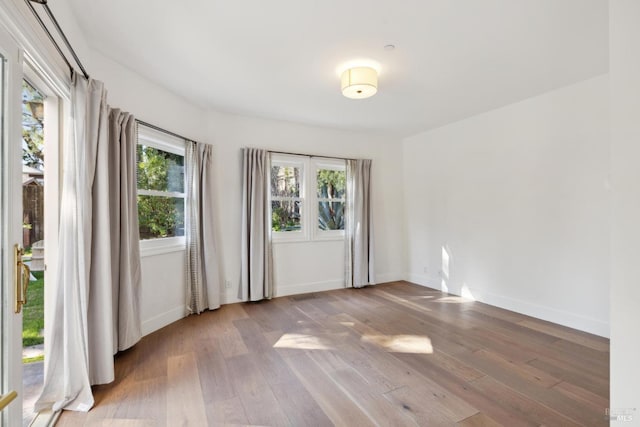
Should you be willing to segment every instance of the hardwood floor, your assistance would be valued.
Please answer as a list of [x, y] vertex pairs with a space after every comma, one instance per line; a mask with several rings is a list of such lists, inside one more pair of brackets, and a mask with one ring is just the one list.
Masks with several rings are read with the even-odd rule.
[[274, 299], [266, 302], [227, 305], [218, 310], [183, 319], [144, 338], [138, 345], [116, 357], [116, 382], [94, 388], [96, 406], [88, 413], [63, 412], [58, 426], [204, 426], [208, 425], [315, 426], [417, 426], [606, 426], [605, 410], [609, 405], [609, 340], [405, 282], [396, 282], [357, 290], [349, 289]]

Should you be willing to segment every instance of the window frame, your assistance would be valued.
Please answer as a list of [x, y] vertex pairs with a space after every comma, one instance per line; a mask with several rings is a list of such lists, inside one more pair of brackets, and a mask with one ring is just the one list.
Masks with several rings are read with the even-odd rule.
[[[285, 243], [345, 240], [345, 230], [321, 230], [318, 225], [318, 204], [320, 200], [317, 195], [317, 171], [322, 170], [337, 170], [346, 172], [346, 160], [338, 159], [292, 155], [276, 153], [271, 153], [270, 172], [272, 166], [301, 167], [300, 197], [296, 198], [301, 201], [301, 230], [281, 232], [270, 230], [272, 243]], [[271, 178], [267, 183], [267, 190], [269, 197], [269, 224], [271, 224], [273, 195], [272, 197]], [[346, 204], [346, 192], [344, 201]]]
[[[183, 140], [147, 127], [138, 123], [136, 146], [140, 144], [160, 150], [178, 155], [184, 157], [185, 178], [184, 193], [174, 192], [166, 192], [155, 190], [144, 190], [138, 189], [136, 184], [136, 195], [159, 196], [180, 198], [184, 199], [185, 216], [188, 202], [186, 192], [186, 158], [185, 141]], [[140, 239], [140, 253], [142, 257], [174, 252], [186, 250], [186, 240], [185, 236], [172, 236], [170, 237], [162, 237], [150, 239]]]
[[271, 234], [273, 242], [301, 242], [309, 240], [309, 215], [307, 191], [307, 175], [309, 168], [309, 159], [301, 156], [278, 154], [272, 154], [271, 158], [269, 174], [271, 174], [271, 170], [273, 166], [292, 167], [298, 167], [301, 169], [300, 178], [300, 193], [299, 197], [277, 197], [274, 199], [272, 192], [270, 175], [267, 183], [269, 199], [269, 224], [271, 224], [272, 212], [272, 202], [277, 199], [286, 200], [292, 199], [300, 201], [301, 211], [300, 221], [301, 229], [298, 231], [274, 231], [271, 226]]

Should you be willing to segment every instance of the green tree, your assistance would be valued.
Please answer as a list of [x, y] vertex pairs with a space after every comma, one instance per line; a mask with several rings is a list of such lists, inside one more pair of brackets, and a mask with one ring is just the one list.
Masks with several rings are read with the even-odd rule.
[[[184, 158], [178, 155], [138, 144], [137, 151], [137, 177], [139, 189], [184, 193]], [[138, 195], [138, 214], [140, 233], [142, 239], [165, 237], [180, 235], [180, 230], [184, 223], [184, 199], [177, 197], [171, 197], [151, 195]]]
[[[287, 198], [296, 198], [300, 196], [300, 187], [301, 179], [300, 174], [301, 170], [297, 167], [272, 166], [271, 171], [271, 186], [272, 196]], [[292, 199], [272, 200], [272, 231], [293, 231], [300, 230], [300, 202]]]
[[23, 147], [23, 163], [28, 166], [43, 170], [44, 164], [44, 96], [36, 89], [25, 80], [22, 81], [22, 125]]

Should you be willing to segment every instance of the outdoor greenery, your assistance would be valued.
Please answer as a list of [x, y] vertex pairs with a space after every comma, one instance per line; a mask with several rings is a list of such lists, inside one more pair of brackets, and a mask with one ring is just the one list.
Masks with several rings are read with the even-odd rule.
[[40, 333], [44, 328], [44, 272], [31, 272], [36, 279], [30, 282], [27, 292], [27, 304], [23, 306], [23, 347], [31, 346], [44, 343], [44, 338]]
[[[137, 183], [139, 190], [149, 190], [161, 192], [184, 193], [184, 157], [140, 144], [137, 147]], [[184, 235], [184, 198], [159, 195], [144, 195], [138, 195], [138, 214], [140, 234], [141, 239], [146, 239]]]
[[[24, 79], [22, 85], [22, 153], [23, 165], [42, 170], [44, 169], [44, 96]], [[23, 317], [23, 332], [22, 336], [23, 348], [44, 343], [44, 337], [40, 334], [44, 327], [44, 272], [32, 272], [36, 280], [30, 282], [27, 291], [27, 303], [22, 307]], [[42, 360], [42, 355], [34, 358], [23, 359], [24, 364], [34, 361]], [[27, 257], [31, 255], [31, 247], [27, 247], [24, 252]], [[23, 224], [23, 228], [31, 230], [32, 224]]]
[[42, 170], [44, 166], [44, 96], [25, 80], [22, 81], [22, 123], [23, 145], [23, 163], [27, 166]]
[[300, 204], [301, 168], [290, 166], [272, 166], [271, 171], [272, 211], [272, 230], [277, 232], [284, 231], [297, 231], [301, 229], [301, 209]]
[[319, 200], [318, 225], [321, 230], [344, 230], [344, 201], [346, 185], [346, 173], [343, 171], [322, 169], [317, 171], [317, 196]]
[[[299, 167], [291, 166], [274, 165], [271, 169], [271, 191], [272, 195], [271, 210], [272, 230], [276, 232], [289, 231], [297, 231], [301, 229], [302, 202], [301, 195], [301, 175], [302, 171]], [[344, 230], [344, 201], [346, 186], [346, 174], [344, 170], [321, 169], [317, 171], [318, 227], [322, 230]]]
[[299, 201], [272, 201], [272, 230], [277, 232], [284, 231], [297, 231], [301, 229], [301, 209]]

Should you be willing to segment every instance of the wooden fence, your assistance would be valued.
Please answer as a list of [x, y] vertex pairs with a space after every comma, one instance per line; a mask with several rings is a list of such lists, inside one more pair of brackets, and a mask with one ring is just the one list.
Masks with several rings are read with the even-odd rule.
[[44, 239], [44, 186], [36, 182], [32, 182], [23, 186], [23, 247], [29, 247], [36, 242]]

